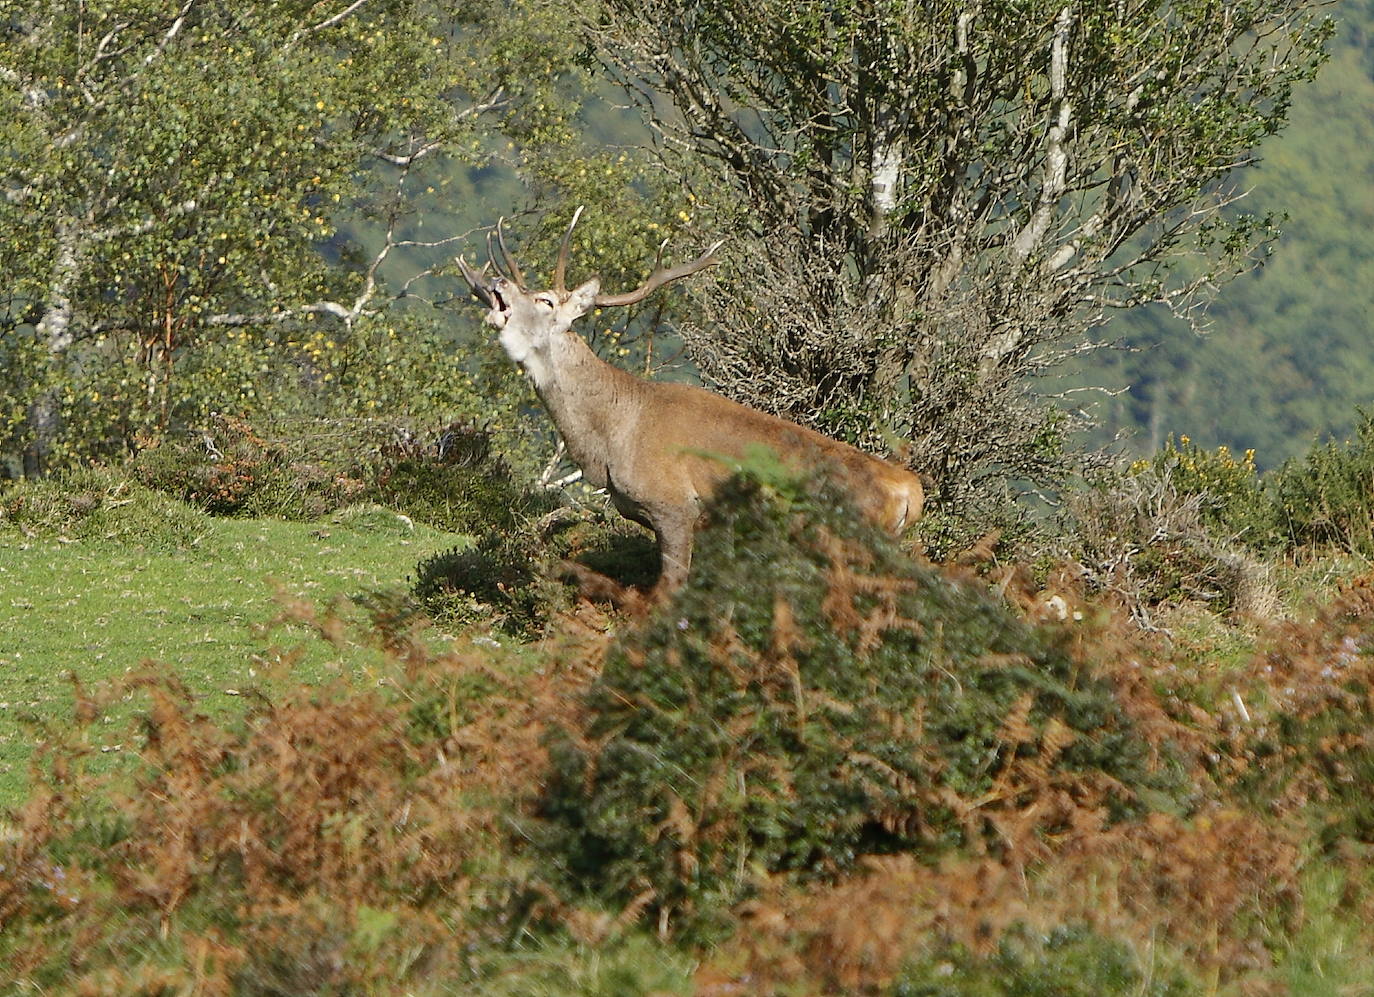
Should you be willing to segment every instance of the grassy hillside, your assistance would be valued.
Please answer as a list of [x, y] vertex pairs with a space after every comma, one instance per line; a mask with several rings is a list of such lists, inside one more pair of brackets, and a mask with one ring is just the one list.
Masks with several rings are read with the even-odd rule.
[[[326, 605], [335, 599], [406, 587], [418, 561], [465, 539], [403, 518], [380, 507], [358, 507], [309, 524], [268, 519], [197, 518], [198, 533], [184, 549], [166, 549], [92, 538], [80, 540], [0, 531], [0, 614], [5, 619], [0, 647], [0, 807], [16, 804], [34, 736], [24, 719], [67, 723], [73, 698], [68, 673], [89, 685], [146, 667], [174, 670], [201, 696], [205, 709], [233, 709], [237, 693], [259, 681], [251, 672], [253, 654], [264, 650], [265, 641], [254, 634], [279, 613], [278, 594]], [[303, 672], [307, 679], [325, 665], [318, 652]]]
[[[1365, 790], [1374, 773], [1374, 582], [1365, 559], [1306, 542], [1262, 558], [1228, 541], [1241, 517], [1260, 522], [1250, 466], [1185, 445], [1082, 499], [1075, 528], [1042, 540], [1038, 558], [1019, 560], [994, 537], [937, 566], [866, 527], [823, 483], [739, 480], [712, 514], [687, 587], [662, 607], [629, 611], [554, 598], [519, 623], [538, 639], [492, 641], [485, 623], [442, 638], [407, 603], [383, 598], [330, 607], [337, 597], [390, 589], [457, 538], [371, 506], [310, 523], [214, 518], [148, 495], [76, 530], [4, 529], [1, 604], [13, 609], [4, 647], [5, 755], [0, 851], [0, 993], [486, 995], [859, 994], [936, 997], [1344, 997], [1372, 992], [1374, 815]], [[522, 604], [540, 584], [538, 532], [518, 522], [468, 566], [502, 579], [490, 597]], [[20, 763], [35, 741], [11, 721], [15, 708], [47, 719], [37, 780], [23, 786]], [[78, 702], [60, 673], [70, 668], [84, 680]]]

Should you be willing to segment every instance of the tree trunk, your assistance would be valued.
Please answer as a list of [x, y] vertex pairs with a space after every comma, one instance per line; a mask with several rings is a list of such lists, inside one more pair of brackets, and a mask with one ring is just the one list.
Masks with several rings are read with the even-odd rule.
[[[39, 339], [44, 342], [49, 356], [49, 370], [59, 369], [73, 340], [72, 331], [73, 307], [70, 296], [80, 270], [79, 236], [77, 224], [67, 219], [61, 225], [57, 257], [54, 265], [47, 306], [36, 327]], [[55, 439], [60, 428], [59, 406], [56, 386], [44, 390], [28, 408], [27, 419], [31, 439], [23, 454], [23, 470], [25, 477], [37, 477], [46, 473]]]

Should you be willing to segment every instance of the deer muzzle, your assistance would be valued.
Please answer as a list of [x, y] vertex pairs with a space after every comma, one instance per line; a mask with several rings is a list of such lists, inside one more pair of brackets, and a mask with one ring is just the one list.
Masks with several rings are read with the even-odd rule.
[[457, 262], [462, 275], [469, 286], [474, 296], [488, 308], [504, 310], [505, 303], [497, 292], [491, 279], [487, 276], [485, 267], [480, 271], [473, 269], [462, 256], [458, 256]]

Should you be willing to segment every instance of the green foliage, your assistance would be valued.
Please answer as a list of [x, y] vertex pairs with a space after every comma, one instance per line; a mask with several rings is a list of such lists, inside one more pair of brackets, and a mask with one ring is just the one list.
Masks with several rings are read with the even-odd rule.
[[36, 537], [94, 541], [157, 550], [175, 551], [200, 544], [209, 531], [209, 521], [203, 512], [171, 497], [148, 488], [126, 474], [110, 469], [97, 468], [72, 471], [44, 480], [16, 482], [0, 491], [0, 535], [17, 533], [26, 538]]
[[1285, 945], [1282, 963], [1283, 975], [1290, 992], [1308, 997], [1339, 997], [1358, 992], [1374, 975], [1374, 957], [1365, 946], [1354, 942], [1348, 898], [1368, 882], [1368, 869], [1359, 867], [1342, 869], [1323, 866], [1307, 870], [1304, 886], [1304, 914], [1300, 932]]
[[1123, 943], [1083, 929], [1059, 928], [1042, 935], [1024, 929], [1005, 935], [992, 955], [982, 958], [957, 950], [928, 957], [906, 970], [890, 991], [891, 997], [1183, 997], [1204, 992], [1177, 973], [1158, 972], [1141, 966], [1137, 956]]
[[483, 979], [465, 990], [476, 997], [675, 997], [701, 993], [691, 980], [692, 959], [688, 953], [650, 940], [646, 933], [593, 946], [575, 946], [558, 938], [542, 940], [542, 944], [507, 953], [494, 953]]
[[551, 500], [522, 489], [512, 480], [510, 471], [499, 458], [483, 453], [471, 461], [443, 456], [400, 459], [394, 463], [382, 463], [371, 469], [372, 483], [365, 493], [373, 500], [405, 512], [414, 518], [453, 532], [477, 532], [484, 529], [513, 530], [528, 516], [547, 509]]
[[1272, 475], [1273, 500], [1291, 543], [1335, 546], [1374, 558], [1374, 415], [1361, 410], [1355, 439], [1339, 446], [1334, 440], [1315, 445], [1302, 460], [1291, 459]]
[[[1136, 790], [1160, 781], [1149, 769], [1148, 751], [1103, 680], [1074, 658], [1059, 635], [1027, 626], [978, 585], [955, 581], [906, 557], [886, 535], [869, 526], [825, 483], [793, 482], [781, 494], [742, 475], [722, 490], [697, 541], [691, 580], [674, 599], [616, 642], [575, 726], [556, 731], [550, 743], [553, 768], [543, 806], [549, 828], [545, 849], [574, 886], [619, 903], [650, 903], [663, 911], [708, 918], [749, 892], [758, 873], [783, 869], [835, 874], [871, 851], [913, 850], [923, 855], [996, 840], [996, 802], [1027, 801], [1072, 772], [1103, 813], [1119, 817], [1139, 808]], [[1069, 816], [1047, 806], [1042, 830], [1050, 831]]]
[[380, 504], [440, 529], [461, 532], [514, 528], [526, 515], [546, 508], [548, 501], [517, 486], [505, 461], [493, 453], [491, 437], [485, 430], [461, 422], [419, 435], [403, 424], [378, 421], [288, 420], [260, 430], [239, 419], [219, 418], [212, 429], [143, 450], [131, 463], [132, 474], [149, 487], [162, 491], [214, 514], [311, 520], [359, 503]]
[[[0, 309], [0, 359], [5, 360], [1, 442], [9, 455], [22, 448], [31, 473], [87, 456], [135, 450], [212, 412], [280, 411], [282, 398], [334, 414], [395, 412], [442, 389], [441, 370], [422, 378], [409, 371], [399, 400], [395, 384], [416, 327], [433, 330], [438, 316], [424, 307], [389, 309], [398, 288], [434, 268], [452, 231], [422, 232], [406, 206], [447, 184], [452, 172], [490, 161], [498, 133], [533, 148], [568, 140], [566, 90], [576, 79], [564, 13], [535, 3], [479, 0], [455, 8], [385, 0], [334, 12], [295, 0], [236, 10], [152, 0], [112, 0], [94, 9], [55, 7], [12, 20], [0, 41], [1, 146], [10, 165], [0, 206], [0, 266], [10, 278]], [[390, 269], [402, 246], [412, 248], [409, 273]]]
[[130, 466], [142, 483], [216, 515], [277, 516], [290, 519], [314, 519], [335, 509], [361, 490], [361, 482], [338, 479], [330, 467], [293, 462], [285, 446], [264, 441], [246, 423], [225, 420], [215, 434], [184, 440], [170, 440], [140, 452]]
[[1212, 494], [1205, 491], [1184, 491], [1175, 486], [1172, 466], [1147, 464], [1123, 473], [1107, 471], [1066, 495], [1065, 506], [1069, 521], [1066, 545], [1090, 587], [1121, 601], [1141, 625], [1152, 626], [1155, 609], [1191, 602], [1207, 604], [1213, 611], [1263, 617], [1273, 611], [1265, 568], [1225, 530], [1209, 524], [1203, 511]]

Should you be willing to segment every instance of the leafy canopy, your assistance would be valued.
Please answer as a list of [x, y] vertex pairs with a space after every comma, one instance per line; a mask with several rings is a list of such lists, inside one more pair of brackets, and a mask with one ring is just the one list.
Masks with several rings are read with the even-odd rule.
[[[279, 2], [219, 6], [188, 0], [106, 0], [92, 4], [7, 7], [0, 39], [0, 144], [7, 153], [0, 177], [0, 265], [10, 278], [0, 309], [0, 350], [9, 372], [0, 436], [37, 459], [132, 446], [213, 410], [271, 407], [275, 394], [327, 393], [341, 373], [339, 355], [384, 377], [399, 332], [415, 334], [414, 319], [384, 315], [384, 307], [405, 289], [388, 286], [388, 256], [439, 250], [439, 240], [424, 241], [407, 210], [416, 192], [444, 182], [452, 169], [488, 161], [494, 132], [533, 145], [565, 138], [568, 109], [558, 90], [571, 69], [568, 43], [557, 13], [537, 3]], [[358, 404], [403, 389], [355, 381], [353, 387], [373, 388]]]

